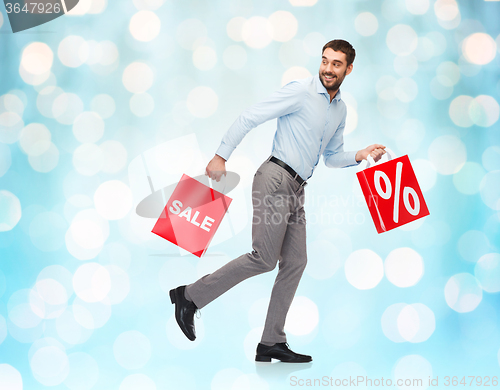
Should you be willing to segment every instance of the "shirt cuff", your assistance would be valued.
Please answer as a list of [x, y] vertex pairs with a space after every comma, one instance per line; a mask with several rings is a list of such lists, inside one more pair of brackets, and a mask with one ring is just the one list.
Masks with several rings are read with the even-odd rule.
[[357, 151], [351, 152], [353, 153], [352, 162], [353, 160], [353, 165], [358, 165], [364, 160], [361, 160], [358, 162], [355, 157], [356, 157]]
[[222, 142], [218, 149], [217, 148], [216, 154], [223, 158], [227, 161], [231, 155], [235, 148], [225, 144]]

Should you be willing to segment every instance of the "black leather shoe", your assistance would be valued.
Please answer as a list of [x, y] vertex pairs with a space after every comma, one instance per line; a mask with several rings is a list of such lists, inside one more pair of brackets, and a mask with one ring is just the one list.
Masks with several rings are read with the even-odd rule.
[[256, 356], [255, 360], [259, 362], [271, 362], [271, 359], [277, 359], [283, 362], [294, 363], [306, 363], [312, 361], [312, 357], [308, 355], [297, 354], [289, 349], [288, 343], [284, 342], [285, 343], [277, 343], [272, 346], [267, 346], [263, 344], [259, 343], [257, 347]]
[[183, 333], [184, 333], [189, 340], [194, 341], [196, 337], [195, 333], [194, 320], [194, 315], [197, 309], [196, 305], [193, 302], [186, 299], [184, 294], [186, 285], [180, 286], [175, 289], [169, 290], [170, 297], [172, 304], [175, 304], [175, 314], [176, 320]]

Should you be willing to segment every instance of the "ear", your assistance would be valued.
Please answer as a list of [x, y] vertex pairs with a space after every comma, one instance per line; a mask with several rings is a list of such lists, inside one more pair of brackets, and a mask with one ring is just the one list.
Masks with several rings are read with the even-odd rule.
[[353, 66], [352, 62], [347, 68], [346, 71], [346, 75], [348, 75], [352, 72]]

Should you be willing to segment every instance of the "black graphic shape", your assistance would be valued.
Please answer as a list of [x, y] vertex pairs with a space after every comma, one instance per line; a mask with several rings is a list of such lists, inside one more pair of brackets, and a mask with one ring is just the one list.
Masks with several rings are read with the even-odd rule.
[[74, 8], [78, 4], [79, 0], [3, 0], [13, 33], [19, 32], [48, 22], [55, 19]]

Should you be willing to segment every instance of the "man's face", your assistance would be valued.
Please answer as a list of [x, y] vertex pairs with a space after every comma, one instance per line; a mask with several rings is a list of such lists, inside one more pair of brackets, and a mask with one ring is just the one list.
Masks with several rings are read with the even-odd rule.
[[346, 75], [351, 73], [353, 66], [351, 63], [348, 67], [345, 53], [339, 51], [335, 51], [330, 48], [326, 48], [322, 55], [322, 60], [319, 71], [320, 80], [325, 88], [330, 91], [338, 90]]

